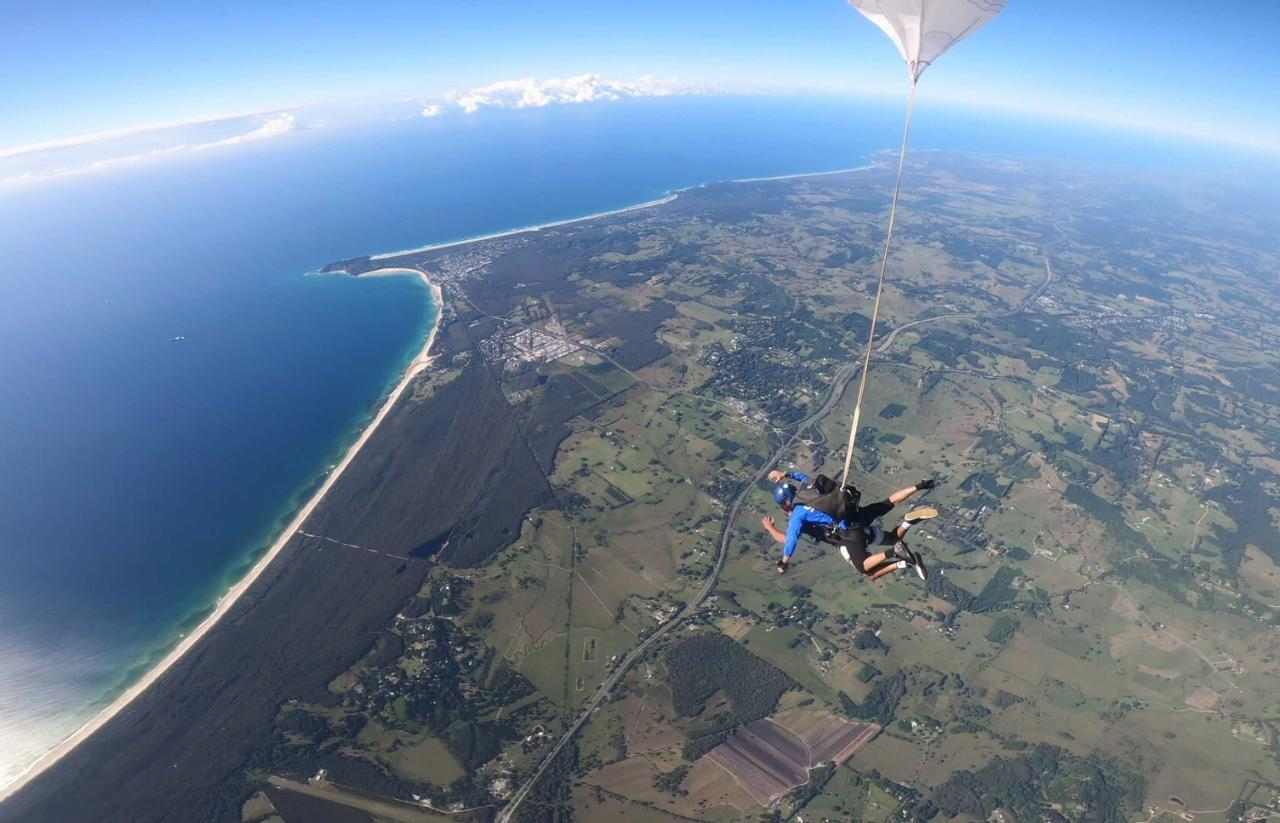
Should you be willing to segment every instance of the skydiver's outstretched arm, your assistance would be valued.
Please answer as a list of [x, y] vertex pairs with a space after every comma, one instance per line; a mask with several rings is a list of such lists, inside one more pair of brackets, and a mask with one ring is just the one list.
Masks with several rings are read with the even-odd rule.
[[782, 543], [786, 543], [786, 534], [779, 529], [776, 525], [773, 517], [769, 516], [764, 516], [761, 521], [764, 528], [776, 542]]
[[807, 483], [810, 478], [806, 473], [798, 471], [787, 472], [780, 470], [773, 470], [768, 473], [767, 477], [770, 482], [776, 483], [780, 483], [786, 480], [793, 480], [800, 483]]
[[764, 516], [761, 522], [767, 532], [775, 541], [783, 544], [783, 554], [777, 563], [777, 569], [779, 573], [786, 573], [792, 555], [799, 539], [802, 523], [799, 518], [793, 516], [789, 522], [789, 527], [786, 533], [782, 532], [776, 525], [772, 516]]

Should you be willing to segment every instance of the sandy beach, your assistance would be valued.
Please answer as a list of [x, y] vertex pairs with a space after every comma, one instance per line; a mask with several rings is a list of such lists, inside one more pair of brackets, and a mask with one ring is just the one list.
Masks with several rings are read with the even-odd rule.
[[393, 258], [405, 255], [450, 248], [488, 240], [498, 239], [526, 233], [536, 232], [551, 228], [573, 224], [667, 204], [677, 199], [678, 192], [673, 192], [665, 197], [621, 208], [519, 228], [453, 241], [426, 245], [409, 249], [373, 255], [368, 259], [377, 260]]
[[302, 507], [265, 553], [244, 576], [219, 599], [212, 613], [187, 635], [152, 669], [79, 729], [33, 763], [11, 783], [0, 789], [0, 801], [14, 794], [106, 724], [155, 683], [217, 625], [277, 557], [329, 492], [385, 419], [414, 378], [431, 363], [430, 350], [435, 340], [443, 310], [442, 292], [424, 273], [416, 269], [388, 268], [368, 272], [361, 276], [417, 276], [429, 287], [440, 312], [421, 349], [410, 362], [395, 387], [388, 395], [376, 414], [315, 493]]

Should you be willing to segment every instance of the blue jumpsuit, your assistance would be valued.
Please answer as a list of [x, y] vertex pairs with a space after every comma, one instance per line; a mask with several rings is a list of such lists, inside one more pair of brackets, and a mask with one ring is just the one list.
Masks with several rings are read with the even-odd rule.
[[[783, 557], [789, 561], [795, 550], [801, 535], [806, 535], [819, 542], [825, 542], [833, 530], [837, 531], [845, 529], [848, 525], [843, 521], [837, 523], [831, 516], [804, 505], [797, 505], [791, 510], [783, 550]], [[791, 472], [786, 476], [802, 484], [809, 481], [809, 476], [801, 472]]]

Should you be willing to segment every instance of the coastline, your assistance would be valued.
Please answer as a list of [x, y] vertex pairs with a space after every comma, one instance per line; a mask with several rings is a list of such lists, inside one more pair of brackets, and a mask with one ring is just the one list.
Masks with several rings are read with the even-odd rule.
[[9, 784], [0, 788], [0, 803], [10, 797], [51, 767], [121, 712], [156, 682], [218, 624], [289, 543], [385, 419], [409, 385], [433, 361], [430, 355], [443, 315], [443, 293], [420, 269], [385, 268], [366, 273], [360, 276], [416, 276], [428, 287], [437, 306], [437, 317], [420, 350], [409, 362], [396, 385], [340, 461], [327, 475], [323, 483], [294, 516], [268, 549], [245, 574], [218, 599], [213, 610], [151, 669], [73, 733], [33, 762]]
[[[35, 760], [8, 785], [0, 787], [0, 803], [15, 794], [123, 711], [158, 680], [216, 626], [276, 558], [313, 512], [390, 412], [412, 380], [429, 365], [432, 359], [429, 354], [443, 317], [443, 295], [441, 289], [422, 270], [392, 265], [363, 272], [358, 277], [415, 275], [429, 288], [439, 310], [434, 324], [419, 352], [410, 360], [395, 387], [388, 395], [377, 412], [322, 483], [253, 566], [217, 600], [214, 608], [195, 629], [181, 639], [156, 665], [69, 736]], [[371, 255], [368, 260], [380, 261], [423, 252], [440, 250], [580, 223], [668, 204], [676, 200], [680, 194], [714, 183], [745, 183], [827, 176], [873, 169], [880, 165], [874, 161], [862, 166], [833, 170], [706, 182], [677, 189], [660, 198], [620, 208], [457, 240], [430, 244], [415, 248]]]
[[726, 182], [735, 183], [766, 182], [781, 180], [828, 176], [867, 170], [876, 168], [879, 164], [874, 161], [861, 166], [825, 171], [798, 173], [772, 176], [734, 179]]
[[[660, 198], [633, 205], [591, 214], [579, 217], [569, 218], [457, 240], [431, 244], [409, 249], [372, 255], [368, 258], [374, 261], [394, 258], [406, 255], [438, 250], [527, 233], [533, 233], [548, 229], [663, 205], [674, 201], [682, 189]], [[359, 276], [369, 276], [367, 272]]]
[[[455, 240], [435, 243], [407, 249], [370, 255], [369, 260], [374, 261], [387, 260], [407, 255], [440, 250], [491, 240], [500, 239], [527, 233], [534, 233], [549, 229], [669, 204], [677, 199], [681, 193], [716, 183], [748, 183], [828, 176], [870, 170], [879, 167], [878, 163], [873, 160], [869, 163], [859, 166], [830, 170], [704, 182], [676, 189], [659, 198], [632, 205], [571, 218], [567, 218]], [[374, 272], [367, 272], [359, 276], [368, 276]]]

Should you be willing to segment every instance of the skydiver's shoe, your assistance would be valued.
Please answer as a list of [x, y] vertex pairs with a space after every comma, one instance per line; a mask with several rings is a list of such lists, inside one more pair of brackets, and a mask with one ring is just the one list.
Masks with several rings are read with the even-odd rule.
[[920, 522], [937, 517], [939, 513], [937, 509], [930, 507], [923, 507], [912, 510], [905, 516], [904, 521], [908, 524], [913, 525]]
[[853, 567], [854, 564], [847, 546], [842, 545], [839, 547], [841, 556]]
[[914, 562], [912, 553], [904, 542], [900, 540], [893, 545], [893, 555], [899, 559], [909, 563]]
[[912, 558], [912, 563], [918, 576], [923, 580], [928, 581], [928, 571], [920, 553], [914, 551], [910, 551]]

